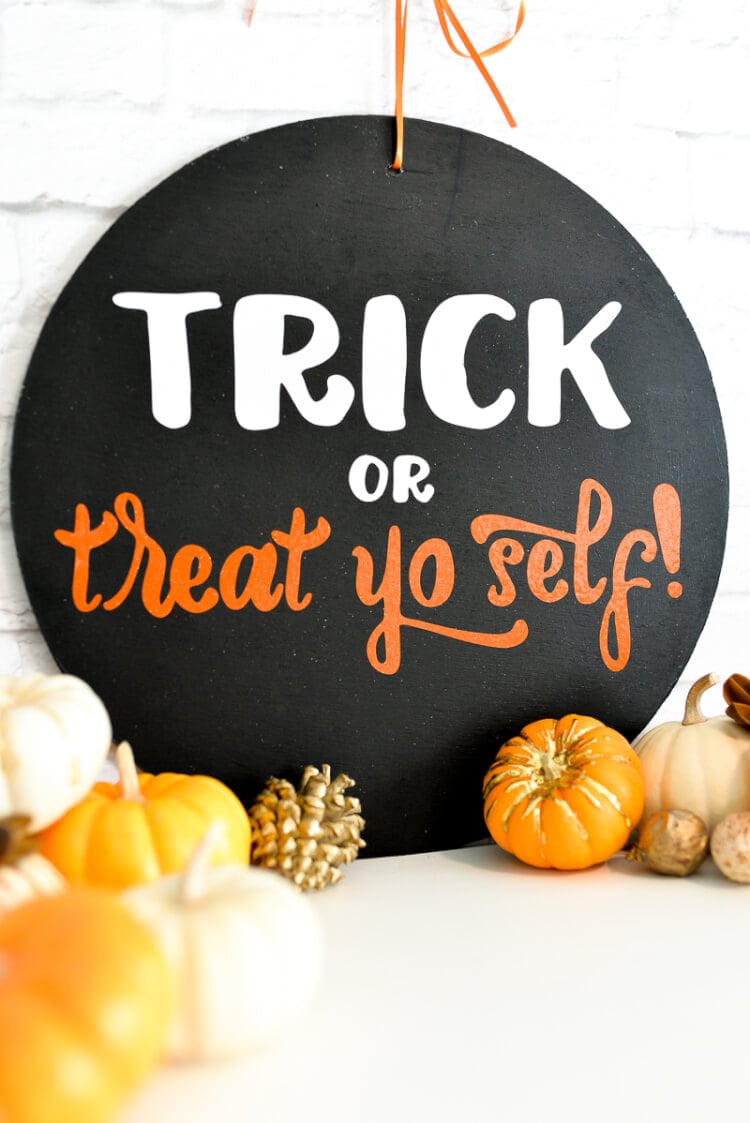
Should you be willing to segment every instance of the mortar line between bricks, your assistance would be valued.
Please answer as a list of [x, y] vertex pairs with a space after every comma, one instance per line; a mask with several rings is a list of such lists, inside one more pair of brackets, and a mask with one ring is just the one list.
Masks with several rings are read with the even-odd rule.
[[39, 196], [31, 200], [21, 201], [4, 201], [0, 198], [0, 212], [6, 212], [16, 214], [40, 214], [51, 211], [63, 211], [67, 213], [82, 214], [88, 216], [116, 219], [129, 209], [128, 205], [116, 205], [110, 206], [84, 203], [79, 201], [71, 201], [43, 196]]

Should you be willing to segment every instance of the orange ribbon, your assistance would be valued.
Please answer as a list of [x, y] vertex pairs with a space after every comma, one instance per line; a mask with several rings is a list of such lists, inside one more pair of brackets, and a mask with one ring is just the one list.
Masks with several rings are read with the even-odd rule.
[[[525, 0], [520, 1], [515, 29], [509, 37], [480, 52], [476, 49], [459, 20], [446, 0], [434, 0], [435, 7], [440, 27], [451, 50], [462, 57], [472, 59], [485, 80], [510, 126], [515, 128], [516, 124], [508, 106], [484, 63], [483, 59], [497, 53], [507, 47], [519, 33], [525, 18]], [[395, 153], [392, 168], [401, 172], [403, 165], [404, 133], [403, 90], [408, 0], [396, 0], [396, 97], [395, 101], [396, 139]], [[453, 38], [454, 31], [465, 49], [461, 50]]]

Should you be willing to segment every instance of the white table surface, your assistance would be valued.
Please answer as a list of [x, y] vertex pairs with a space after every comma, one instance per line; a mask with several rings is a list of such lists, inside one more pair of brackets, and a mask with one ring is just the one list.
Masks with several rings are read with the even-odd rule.
[[707, 1123], [723, 1108], [746, 1120], [750, 1100], [750, 888], [726, 881], [708, 860], [697, 874], [685, 879], [659, 877], [616, 857], [604, 866], [574, 874], [532, 870], [490, 845], [448, 852], [356, 861], [340, 884], [314, 895], [327, 937], [327, 963], [317, 1002], [280, 1043], [263, 1053], [230, 1064], [162, 1067], [128, 1104], [116, 1123], [242, 1123], [290, 1120], [319, 1123], [345, 1118], [355, 1123], [486, 1119], [496, 1123], [657, 1123]]

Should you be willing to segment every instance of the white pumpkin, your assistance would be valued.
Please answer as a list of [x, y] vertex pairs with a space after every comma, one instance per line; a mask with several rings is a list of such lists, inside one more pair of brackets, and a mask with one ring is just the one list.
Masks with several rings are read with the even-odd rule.
[[49, 896], [62, 892], [66, 884], [62, 876], [48, 859], [36, 852], [37, 840], [28, 835], [29, 820], [25, 815], [13, 815], [0, 819], [0, 919], [15, 908], [38, 897]]
[[39, 897], [56, 895], [65, 889], [66, 883], [59, 871], [42, 855], [32, 853], [24, 856], [13, 864], [0, 865], [0, 918], [18, 906]]
[[315, 907], [289, 882], [278, 874], [237, 864], [208, 868], [209, 856], [217, 837], [214, 823], [184, 874], [176, 875], [127, 891], [122, 898], [135, 915], [155, 933], [171, 966], [175, 979], [176, 1009], [168, 1046], [169, 1055], [178, 1060], [210, 1060], [256, 1049], [277, 1037], [300, 1013], [318, 986], [322, 960], [322, 936]]
[[30, 831], [38, 831], [54, 821], [85, 795], [96, 781], [111, 744], [112, 734], [110, 719], [102, 702], [88, 685], [74, 676], [31, 674], [0, 677], [0, 817], [22, 813], [31, 817]]
[[724, 715], [706, 719], [700, 711], [700, 698], [707, 689], [720, 681], [719, 676], [711, 674], [702, 677], [689, 691], [683, 721], [663, 723], [644, 733], [633, 746], [640, 759], [645, 789], [644, 821], [655, 811], [679, 809], [692, 811], [705, 822], [710, 833], [725, 816], [733, 812], [750, 810], [750, 730]]

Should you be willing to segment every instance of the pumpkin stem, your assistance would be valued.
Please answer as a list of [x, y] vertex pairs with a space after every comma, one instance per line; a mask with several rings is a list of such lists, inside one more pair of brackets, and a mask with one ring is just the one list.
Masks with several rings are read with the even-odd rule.
[[223, 824], [218, 820], [214, 820], [209, 826], [205, 834], [193, 853], [183, 874], [179, 894], [182, 901], [187, 902], [196, 901], [204, 896], [206, 889], [206, 876], [211, 863], [211, 859], [222, 838], [225, 829]]
[[700, 708], [700, 700], [705, 691], [720, 681], [720, 676], [715, 673], [711, 673], [703, 676], [693, 684], [688, 693], [686, 701], [684, 717], [682, 723], [684, 725], [690, 725], [702, 723], [707, 721]]
[[138, 780], [138, 776], [132, 749], [128, 742], [121, 742], [117, 747], [115, 755], [119, 772], [121, 799], [143, 802], [143, 798]]

